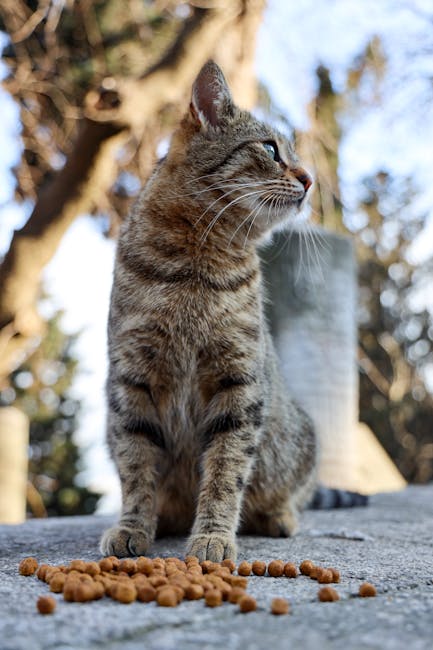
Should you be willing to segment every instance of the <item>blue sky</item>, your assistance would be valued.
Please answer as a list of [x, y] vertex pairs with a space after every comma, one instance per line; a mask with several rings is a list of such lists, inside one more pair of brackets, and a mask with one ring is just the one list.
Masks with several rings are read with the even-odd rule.
[[[389, 169], [393, 174], [411, 176], [419, 190], [414, 209], [423, 210], [427, 215], [425, 232], [412, 246], [412, 259], [420, 263], [433, 254], [433, 186], [431, 182], [433, 121], [431, 80], [433, 76], [433, 18], [428, 22], [423, 13], [433, 14], [432, 0], [298, 0], [294, 2], [270, 0], [259, 36], [256, 61], [258, 76], [268, 87], [276, 106], [299, 128], [308, 128], [306, 105], [314, 94], [315, 84], [314, 68], [322, 62], [332, 71], [332, 80], [338, 89], [344, 85], [348, 67], [375, 33], [380, 36], [388, 60], [386, 73], [378, 97], [371, 97], [371, 90], [367, 84], [364, 90], [365, 104], [358, 106], [345, 135], [341, 152], [341, 177], [345, 203], [349, 210], [355, 206], [360, 179], [380, 168]], [[75, 394], [82, 402], [82, 415], [76, 441], [85, 448], [85, 468], [80, 479], [108, 492], [101, 509], [111, 512], [118, 504], [117, 479], [104, 447], [104, 418], [103, 385], [106, 368], [105, 353], [105, 327], [113, 261], [114, 243], [101, 237], [95, 221], [83, 216], [72, 225], [55, 257], [44, 273], [45, 287], [52, 299], [41, 307], [45, 310], [62, 307], [65, 311], [64, 327], [71, 332], [83, 330], [76, 349], [81, 361], [81, 370], [73, 389]], [[3, 181], [0, 185], [0, 253], [6, 249], [12, 230], [24, 222], [30, 207], [23, 208], [10, 202], [13, 195], [13, 178], [8, 168], [20, 159], [18, 109], [0, 89], [0, 171]], [[429, 301], [433, 292], [426, 292], [419, 300]], [[74, 266], [73, 278], [68, 271]], [[75, 264], [79, 253], [80, 265]]]

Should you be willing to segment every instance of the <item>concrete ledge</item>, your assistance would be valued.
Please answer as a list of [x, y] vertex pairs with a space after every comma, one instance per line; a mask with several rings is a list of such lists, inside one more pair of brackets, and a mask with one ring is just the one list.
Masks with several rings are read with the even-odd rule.
[[[390, 649], [431, 650], [433, 634], [433, 487], [411, 487], [400, 493], [374, 496], [368, 508], [304, 513], [301, 532], [291, 540], [245, 537], [239, 539], [240, 559], [265, 559], [281, 558], [297, 562], [309, 558], [318, 563], [339, 568], [342, 575], [341, 584], [337, 586], [341, 599], [338, 603], [319, 603], [316, 598], [318, 587], [316, 582], [304, 577], [295, 579], [250, 578], [249, 591], [258, 598], [260, 610], [248, 615], [239, 615], [236, 606], [226, 604], [213, 610], [205, 607], [203, 601], [184, 603], [172, 610], [137, 603], [122, 605], [106, 599], [88, 604], [65, 603], [57, 594], [58, 607], [54, 615], [45, 617], [36, 613], [35, 602], [39, 595], [47, 592], [47, 587], [35, 579], [18, 576], [17, 565], [24, 556], [35, 555], [40, 562], [63, 563], [75, 558], [98, 559], [97, 544], [101, 531], [112, 521], [107, 518], [83, 517], [28, 521], [20, 526], [0, 526], [0, 650], [59, 650], [105, 648], [112, 650], [179, 650], [225, 648], [232, 650], [281, 650], [294, 647], [313, 650]], [[154, 545], [151, 555], [183, 555], [183, 539], [162, 539]], [[269, 612], [270, 599], [278, 595], [287, 597], [293, 606], [290, 617], [273, 617]], [[363, 599], [355, 597], [360, 583], [367, 580], [375, 583], [379, 593], [377, 598]]]

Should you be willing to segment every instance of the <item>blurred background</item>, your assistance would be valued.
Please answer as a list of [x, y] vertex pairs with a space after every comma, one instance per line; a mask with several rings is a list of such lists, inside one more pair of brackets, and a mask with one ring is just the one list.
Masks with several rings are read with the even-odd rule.
[[[158, 156], [166, 152], [171, 132], [188, 105], [191, 82], [204, 62], [211, 56], [223, 67], [237, 102], [294, 137], [301, 157], [315, 177], [309, 219], [325, 229], [351, 237], [358, 258], [358, 322], [359, 417], [373, 432], [405, 480], [422, 484], [433, 479], [433, 279], [433, 185], [431, 181], [433, 126], [433, 4], [431, 0], [218, 0], [186, 3], [173, 0], [2, 0], [0, 7], [1, 80], [0, 101], [0, 481], [0, 519], [14, 523], [24, 516], [46, 516], [115, 511], [119, 503], [118, 481], [104, 444], [104, 381], [106, 370], [105, 331], [116, 235], [121, 222]], [[25, 505], [14, 505], [14, 490], [23, 494]]]

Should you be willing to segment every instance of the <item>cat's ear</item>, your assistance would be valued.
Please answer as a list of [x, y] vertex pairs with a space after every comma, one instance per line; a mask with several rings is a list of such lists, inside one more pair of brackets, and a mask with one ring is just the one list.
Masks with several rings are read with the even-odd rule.
[[229, 88], [222, 72], [216, 63], [210, 60], [203, 67], [199, 73], [193, 85], [190, 109], [193, 119], [201, 124], [205, 128], [209, 125], [216, 127], [220, 126], [225, 119], [233, 116], [234, 112], [234, 106], [231, 94]]

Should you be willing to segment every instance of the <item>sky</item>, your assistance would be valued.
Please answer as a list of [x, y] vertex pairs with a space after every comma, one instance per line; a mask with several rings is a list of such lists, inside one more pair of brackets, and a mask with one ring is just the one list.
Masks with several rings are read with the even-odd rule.
[[[379, 34], [388, 57], [388, 68], [377, 105], [369, 109], [361, 106], [344, 139], [341, 152], [341, 170], [342, 189], [349, 209], [355, 205], [360, 178], [380, 168], [412, 177], [419, 190], [416, 207], [427, 214], [425, 231], [413, 244], [411, 253], [413, 260], [421, 264], [433, 253], [433, 185], [431, 181], [433, 129], [433, 112], [431, 108], [431, 80], [433, 76], [433, 56], [424, 55], [427, 47], [433, 48], [431, 33], [433, 18], [429, 24], [423, 13], [433, 14], [432, 0], [295, 0], [270, 0], [259, 35], [256, 59], [257, 76], [268, 87], [276, 107], [298, 128], [308, 128], [306, 106], [314, 94], [315, 84], [314, 68], [321, 62], [331, 70], [333, 83], [340, 89], [344, 86], [348, 66], [375, 34]], [[103, 388], [106, 371], [106, 323], [114, 254], [114, 242], [101, 237], [96, 221], [83, 215], [72, 225], [44, 275], [45, 290], [52, 298], [42, 306], [45, 312], [60, 308], [65, 310], [63, 328], [71, 333], [82, 331], [75, 348], [80, 363], [80, 370], [72, 392], [83, 404], [76, 439], [83, 449], [83, 470], [78, 480], [106, 493], [99, 506], [99, 512], [113, 512], [120, 506], [118, 480], [104, 445], [104, 424], [105, 412]], [[0, 186], [0, 254], [6, 250], [13, 230], [23, 224], [32, 206], [16, 206], [10, 202], [13, 195], [13, 177], [8, 169], [20, 159], [18, 110], [4, 91], [0, 90], [0, 176], [4, 179]], [[371, 99], [365, 87], [366, 103]], [[80, 265], [75, 264], [79, 253]]]

